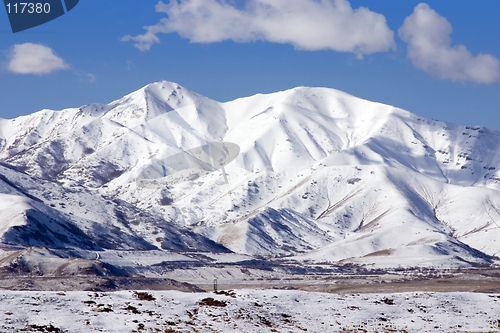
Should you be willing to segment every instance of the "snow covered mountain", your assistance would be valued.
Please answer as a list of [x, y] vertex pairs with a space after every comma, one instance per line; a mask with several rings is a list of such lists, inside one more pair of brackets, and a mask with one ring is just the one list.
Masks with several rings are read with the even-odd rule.
[[[11, 120], [0, 119], [0, 230], [2, 246], [44, 246], [54, 248], [78, 248], [92, 250], [162, 249], [171, 251], [232, 252], [267, 258], [283, 257], [314, 262], [391, 263], [401, 265], [485, 264], [493, 262], [500, 252], [500, 132], [481, 127], [465, 127], [423, 118], [397, 108], [360, 99], [334, 89], [301, 87], [268, 95], [257, 95], [224, 103], [213, 101], [173, 83], [165, 81], [151, 84], [107, 105], [94, 104], [60, 111], [45, 110]], [[222, 169], [216, 169], [173, 184], [158, 178], [157, 186], [142, 186], [138, 179], [145, 169], [211, 142], [225, 142], [237, 145], [240, 154]]]

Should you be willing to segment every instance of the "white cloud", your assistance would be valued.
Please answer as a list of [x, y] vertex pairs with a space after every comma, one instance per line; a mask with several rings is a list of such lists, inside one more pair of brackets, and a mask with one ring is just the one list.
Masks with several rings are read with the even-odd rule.
[[13, 55], [8, 65], [8, 69], [12, 72], [20, 74], [39, 74], [37, 75], [47, 74], [54, 71], [64, 69], [68, 69], [69, 67], [64, 60], [56, 56], [50, 48], [42, 45], [29, 43], [19, 44], [14, 46]]
[[500, 67], [499, 60], [489, 54], [481, 54], [474, 56], [462, 45], [451, 46], [451, 39], [452, 27], [448, 20], [437, 13], [426, 4], [422, 3], [414, 7], [414, 12], [406, 18], [398, 33], [401, 39], [408, 43], [408, 51], [407, 56], [417, 68], [421, 69], [430, 74], [438, 77], [442, 79], [448, 79], [454, 81], [470, 81], [482, 84], [491, 84], [500, 81]]
[[371, 11], [364, 7], [352, 9], [349, 2], [345, 0], [247, 0], [242, 11], [230, 4], [229, 0], [183, 0], [179, 2], [172, 0], [168, 5], [159, 0], [155, 11], [167, 13], [168, 18], [164, 18], [156, 25], [145, 27], [147, 33], [133, 37], [129, 35], [122, 38], [122, 42], [132, 40], [136, 42], [135, 46], [141, 50], [149, 50], [152, 44], [161, 42], [156, 34], [175, 32], [194, 43], [211, 43], [232, 40], [236, 42], [249, 42], [259, 40], [271, 42], [292, 44], [298, 50], [322, 50], [329, 49], [342, 52], [353, 52], [361, 59], [363, 55], [378, 52], [385, 52], [392, 48], [395, 49], [394, 32], [390, 30], [383, 15]]

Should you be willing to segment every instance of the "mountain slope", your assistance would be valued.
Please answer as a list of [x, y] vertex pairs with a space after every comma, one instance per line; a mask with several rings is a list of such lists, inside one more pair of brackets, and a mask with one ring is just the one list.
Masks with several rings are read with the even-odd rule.
[[[97, 192], [80, 187], [63, 188], [58, 184], [30, 177], [26, 174], [5, 167], [0, 164], [0, 231], [1, 243], [8, 246], [42, 246], [50, 248], [65, 249], [76, 248], [101, 251], [106, 249], [129, 250], [145, 250], [162, 249], [174, 251], [194, 251], [227, 252], [225, 248], [202, 236], [177, 226], [137, 208], [117, 198], [104, 197]], [[145, 231], [142, 224], [148, 224]]]
[[[366, 263], [391, 260], [395, 263], [403, 258], [408, 264], [465, 263], [489, 263], [500, 251], [500, 195], [500, 169], [500, 133], [483, 127], [459, 126], [423, 118], [394, 107], [363, 100], [333, 89], [302, 87], [267, 95], [258, 95], [220, 104], [168, 81], [152, 84], [107, 105], [93, 105], [59, 111], [44, 110], [29, 116], [0, 121], [0, 172], [7, 181], [0, 193], [19, 195], [24, 203], [19, 212], [30, 210], [24, 206], [49, 207], [44, 216], [58, 214], [89, 237], [90, 244], [104, 248], [89, 225], [106, 226], [105, 233], [117, 230], [131, 237], [121, 244], [135, 249], [143, 245], [173, 250], [223, 251], [227, 248], [238, 253], [268, 257], [292, 256], [298, 260], [328, 261], [357, 260]], [[203, 145], [212, 141], [230, 142], [239, 145], [240, 154], [224, 168], [225, 176], [218, 170], [187, 182], [148, 188], [139, 187], [135, 180], [152, 162], [166, 160], [180, 152]], [[4, 240], [16, 227], [4, 222]], [[43, 222], [51, 229], [64, 227]], [[85, 246], [69, 242], [68, 246]]]

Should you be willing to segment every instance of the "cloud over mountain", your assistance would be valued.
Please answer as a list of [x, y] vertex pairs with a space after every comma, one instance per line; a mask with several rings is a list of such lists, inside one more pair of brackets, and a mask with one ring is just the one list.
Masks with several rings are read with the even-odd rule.
[[18, 44], [14, 46], [13, 55], [8, 65], [8, 68], [11, 72], [19, 74], [35, 74], [39, 75], [48, 74], [54, 71], [68, 69], [69, 67], [63, 59], [54, 54], [51, 48], [39, 44], [27, 43], [22, 44]]
[[430, 74], [442, 79], [446, 79], [454, 81], [470, 81], [481, 84], [491, 84], [500, 81], [500, 61], [489, 54], [480, 54], [473, 56], [464, 45], [451, 46], [451, 40], [452, 26], [447, 19], [441, 16], [426, 4], [422, 3], [415, 7], [414, 12], [406, 18], [398, 33], [401, 39], [409, 44], [407, 56], [417, 68], [421, 69]]
[[144, 35], [122, 37], [123, 41], [135, 40], [136, 47], [143, 51], [148, 49], [155, 43], [159, 43], [158, 34], [175, 32], [195, 43], [211, 43], [232, 40], [236, 42], [250, 42], [260, 40], [275, 43], [290, 44], [301, 50], [330, 50], [355, 53], [359, 59], [364, 55], [379, 52], [385, 52], [395, 47], [394, 33], [387, 25], [385, 17], [364, 7], [353, 9], [347, 0], [324, 0], [320, 1], [306, 0], [289, 1], [279, 0], [249, 0], [241, 10], [226, 1], [214, 0], [184, 0], [179, 3], [175, 1], [165, 5], [161, 0], [156, 6], [156, 11], [166, 13], [169, 17], [161, 19], [160, 23], [144, 28], [148, 31]]

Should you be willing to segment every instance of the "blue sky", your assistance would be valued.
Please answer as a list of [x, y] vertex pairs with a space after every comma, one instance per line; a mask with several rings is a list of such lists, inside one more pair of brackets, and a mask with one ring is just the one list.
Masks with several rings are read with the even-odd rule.
[[[226, 101], [259, 93], [270, 93], [298, 86], [317, 86], [335, 88], [362, 98], [396, 106], [426, 117], [464, 125], [481, 125], [500, 130], [500, 43], [498, 33], [500, 29], [500, 0], [485, 0], [480, 2], [431, 0], [424, 2], [409, 0], [251, 0], [182, 0], [174, 7], [168, 6], [169, 0], [158, 6], [159, 0], [81, 0], [73, 10], [55, 20], [23, 32], [12, 34], [5, 9], [0, 11], [0, 118], [12, 118], [47, 108], [56, 110], [93, 103], [108, 103], [154, 81], [170, 80], [217, 101]], [[145, 35], [144, 26], [155, 26], [160, 33]], [[156, 36], [158, 42], [150, 43], [152, 36]]]

